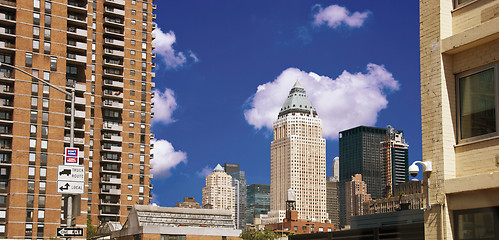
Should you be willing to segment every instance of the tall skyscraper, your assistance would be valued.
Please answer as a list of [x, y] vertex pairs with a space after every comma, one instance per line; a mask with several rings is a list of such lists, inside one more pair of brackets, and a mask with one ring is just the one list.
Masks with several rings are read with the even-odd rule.
[[331, 169], [331, 177], [328, 178], [326, 184], [326, 191], [327, 197], [326, 199], [327, 211], [330, 221], [336, 225], [334, 226], [340, 226], [339, 216], [340, 212], [339, 191], [339, 157], [334, 157]]
[[383, 160], [385, 164], [385, 178], [386, 186], [385, 195], [388, 196], [393, 194], [393, 185], [404, 183], [409, 181], [408, 166], [409, 162], [408, 153], [408, 145], [405, 141], [403, 136], [403, 132], [396, 130], [390, 126], [387, 126], [386, 133], [386, 140], [381, 143], [381, 147]]
[[325, 140], [322, 136], [322, 129], [321, 120], [307, 97], [304, 89], [298, 80], [291, 90], [278, 115], [278, 119], [274, 123], [274, 136], [271, 146], [271, 184], [270, 188], [271, 198], [271, 212], [285, 211], [286, 207], [286, 199], [288, 189], [293, 189], [296, 195], [296, 209], [298, 212], [298, 218], [319, 222], [324, 222], [328, 220], [326, 209], [326, 156]]
[[[17, 67], [66, 91], [75, 91], [74, 143], [80, 150], [79, 162], [86, 168], [85, 191], [81, 198], [81, 214], [75, 221], [77, 227], [86, 227], [88, 215], [95, 226], [104, 221], [125, 221], [131, 207], [135, 204], [150, 204], [150, 129], [152, 89], [155, 85], [150, 81], [154, 77], [152, 60], [156, 55], [151, 55], [155, 14], [151, 13], [156, 7], [151, 0], [138, 1], [110, 0], [95, 1], [79, 0], [35, 0], [31, 1], [11, 0], [1, 0], [0, 5], [0, 61]], [[47, 238], [56, 236], [56, 227], [65, 226], [61, 194], [57, 194], [57, 166], [63, 163], [64, 147], [69, 146], [71, 118], [70, 99], [56, 89], [33, 80], [30, 76], [3, 65], [0, 69], [0, 217], [0, 236], [10, 238]]]
[[331, 168], [331, 180], [334, 181], [338, 182], [339, 180], [339, 157], [335, 157], [333, 160], [333, 164]]
[[252, 184], [247, 187], [247, 209], [246, 213], [247, 223], [254, 224], [254, 219], [257, 215], [262, 214], [267, 214], [270, 210], [270, 186], [268, 185], [256, 184]]
[[234, 213], [235, 209], [235, 201], [234, 197], [235, 193], [235, 187], [232, 186], [232, 177], [226, 173], [219, 163], [214, 169], [212, 174], [208, 175], [206, 178], [206, 186], [202, 189], [202, 193], [203, 201], [202, 200], [203, 207], [208, 207], [214, 209], [220, 209], [229, 210]]
[[355, 176], [352, 176], [350, 181], [345, 182], [345, 194], [346, 208], [345, 206], [346, 214], [346, 225], [350, 225], [350, 221], [352, 216], [359, 216], [364, 214], [364, 202], [367, 202], [371, 200], [371, 196], [368, 192], [368, 187], [366, 183], [362, 179], [362, 174], [355, 174]]
[[236, 227], [239, 229], [244, 229], [246, 225], [246, 197], [247, 189], [245, 176], [245, 172], [240, 170], [239, 164], [225, 163], [224, 165], [224, 169], [227, 174], [231, 175], [232, 179], [232, 186], [235, 187], [234, 201], [235, 203], [235, 213]]
[[339, 133], [340, 181], [340, 219], [341, 225], [346, 225], [345, 181], [351, 181], [351, 177], [357, 174], [362, 174], [363, 181], [368, 185], [367, 192], [375, 199], [383, 198], [385, 195], [385, 186], [384, 163], [382, 158], [381, 143], [386, 140], [386, 129], [373, 127], [359, 126]]

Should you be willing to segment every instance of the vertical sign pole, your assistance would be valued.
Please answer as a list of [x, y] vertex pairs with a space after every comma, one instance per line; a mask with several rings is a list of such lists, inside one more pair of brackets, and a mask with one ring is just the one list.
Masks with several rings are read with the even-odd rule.
[[[74, 147], [74, 127], [75, 103], [75, 89], [72, 89], [71, 94], [71, 113], [70, 122], [71, 120], [70, 127], [70, 147]], [[67, 207], [66, 205], [67, 217], [66, 226], [71, 228], [72, 214], [72, 195], [67, 195]], [[79, 156], [76, 156], [78, 160], [79, 160]]]

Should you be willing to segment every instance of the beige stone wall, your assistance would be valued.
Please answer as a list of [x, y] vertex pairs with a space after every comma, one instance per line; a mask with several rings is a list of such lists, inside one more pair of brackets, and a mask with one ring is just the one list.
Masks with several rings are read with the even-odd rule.
[[[429, 192], [424, 190], [425, 201], [429, 197], [430, 204], [434, 204], [432, 210], [425, 210], [425, 239], [452, 239], [452, 229], [451, 225], [452, 213], [448, 208], [449, 204], [471, 208], [477, 208], [483, 205], [470, 204], [466, 191], [473, 192], [474, 197], [484, 199], [492, 191], [498, 191], [496, 186], [486, 189], [480, 189], [484, 182], [474, 180], [478, 175], [499, 171], [498, 167], [499, 139], [495, 138], [472, 142], [459, 142], [457, 138], [458, 127], [457, 123], [456, 84], [455, 74], [479, 67], [499, 60], [499, 40], [497, 24], [490, 24], [497, 21], [498, 11], [497, 1], [483, 0], [471, 1], [453, 10], [453, 0], [420, 0], [421, 99], [423, 160], [433, 162], [433, 172], [430, 178]], [[454, 180], [463, 177], [471, 177], [465, 182], [473, 182], [472, 186], [466, 190], [457, 190], [449, 192], [450, 187], [455, 188], [456, 184]], [[499, 205], [498, 201], [488, 204], [494, 206]]]

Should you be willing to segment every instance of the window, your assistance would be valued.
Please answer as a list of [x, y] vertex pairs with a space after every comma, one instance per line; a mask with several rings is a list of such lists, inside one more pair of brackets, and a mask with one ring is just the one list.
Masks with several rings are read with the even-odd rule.
[[[43, 74], [43, 79], [49, 81], [50, 79], [50, 72], [48, 71], [44, 71]], [[47, 85], [44, 85], [44, 87], [46, 86], [49, 87]]]
[[136, 25], [136, 20], [131, 20], [131, 24], [134, 25]]
[[45, 12], [51, 12], [51, 2], [47, 1], [45, 1]]
[[36, 134], [37, 127], [35, 126], [37, 125], [31, 125], [30, 128], [30, 133], [32, 134]]
[[134, 133], [129, 133], [129, 138], [134, 138]]
[[131, 45], [135, 45], [134, 46], [136, 45], [136, 41], [135, 40], [131, 40]]
[[134, 35], [136, 35], [136, 30], [131, 30], [131, 34]]
[[29, 161], [30, 163], [34, 163], [36, 160], [36, 154], [34, 153], [29, 153]]
[[471, 0], [454, 0], [454, 8], [456, 8], [467, 3], [468, 2], [473, 1]]
[[44, 196], [39, 196], [39, 202], [38, 203], [39, 207], [44, 207], [45, 205], [45, 201], [46, 197]]
[[51, 46], [50, 42], [44, 42], [44, 53], [48, 53], [46, 54], [50, 53]]
[[47, 28], [44, 30], [44, 40], [50, 40], [51, 38], [51, 30]]
[[132, 201], [132, 196], [130, 195], [128, 195], [127, 198], [128, 201]]
[[34, 26], [33, 29], [33, 37], [34, 37], [38, 38], [40, 34], [40, 28], [36, 26]]
[[50, 57], [50, 70], [55, 71], [57, 71], [57, 57]]
[[35, 175], [35, 167], [29, 167], [28, 170], [28, 176], [30, 177], [34, 177]]
[[128, 169], [133, 169], [133, 164], [128, 164]]
[[34, 51], [38, 51], [39, 49], [39, 40], [33, 40], [33, 49]]
[[47, 171], [47, 169], [45, 168], [40, 168], [40, 177], [46, 177]]
[[136, 10], [131, 10], [131, 14], [134, 15], [136, 15]]
[[32, 53], [26, 53], [25, 60], [25, 66], [30, 67], [32, 66]]
[[51, 16], [49, 15], [45, 15], [45, 26], [51, 26]]
[[30, 139], [30, 148], [36, 148], [36, 139]]
[[44, 210], [38, 210], [38, 219], [44, 219], [44, 212], [45, 214]]
[[33, 23], [35, 24], [39, 24], [40, 22], [40, 14], [38, 13], [33, 13]]
[[128, 185], [128, 190], [132, 190], [133, 188], [133, 186], [132, 185]]
[[129, 113], [129, 117], [132, 118], [134, 118], [134, 111], [130, 111]]
[[498, 226], [499, 222], [499, 207], [495, 207], [491, 208], [485, 208], [453, 211], [455, 231], [454, 235], [454, 239], [458, 240], [471, 239], [498, 239], [499, 235], [499, 230]]
[[36, 122], [37, 120], [37, 111], [31, 111], [30, 118], [32, 122]]
[[28, 207], [32, 207], [34, 203], [34, 195], [27, 195], [27, 205]]
[[35, 9], [39, 9], [40, 7], [40, 0], [34, 0], [33, 2], [33, 6]]
[[46, 182], [40, 181], [39, 186], [39, 191], [41, 192], [46, 190]]
[[39, 98], [33, 97], [31, 99], [31, 106], [36, 108], [37, 107], [38, 99]]
[[133, 158], [133, 154], [131, 153], [129, 153], [128, 156], [129, 159], [132, 159]]
[[484, 138], [497, 135], [497, 128], [499, 123], [497, 116], [498, 112], [496, 109], [499, 104], [497, 102], [497, 90], [498, 80], [497, 75], [499, 63], [495, 63], [486, 66], [468, 71], [457, 75], [458, 96], [458, 122], [459, 128], [458, 135], [458, 139], [468, 141]]
[[129, 180], [133, 179], [133, 175], [132, 174], [128, 174], [128, 178]]

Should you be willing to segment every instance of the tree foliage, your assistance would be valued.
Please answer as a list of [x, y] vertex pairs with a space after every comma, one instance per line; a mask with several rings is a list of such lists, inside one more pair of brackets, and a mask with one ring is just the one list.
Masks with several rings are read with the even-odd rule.
[[90, 217], [87, 217], [87, 227], [86, 238], [87, 240], [91, 240], [96, 235], [97, 231], [97, 227], [93, 225]]
[[259, 231], [255, 229], [247, 229], [243, 232], [241, 233], [240, 237], [245, 240], [273, 240], [279, 238], [280, 236], [272, 230], [267, 228], [263, 231]]

